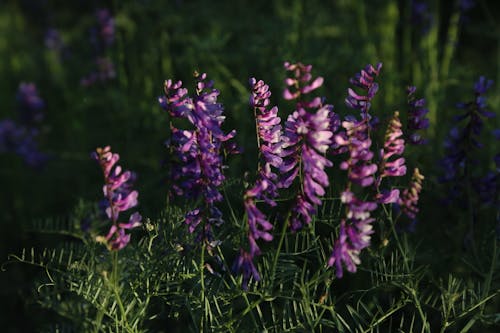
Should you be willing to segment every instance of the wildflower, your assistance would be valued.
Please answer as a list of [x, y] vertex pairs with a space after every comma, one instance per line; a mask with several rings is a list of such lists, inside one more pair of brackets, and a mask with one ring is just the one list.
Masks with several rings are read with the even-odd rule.
[[285, 79], [285, 83], [286, 87], [283, 92], [283, 98], [287, 100], [297, 100], [297, 109], [302, 108], [317, 108], [322, 104], [322, 100], [320, 97], [316, 97], [309, 101], [302, 100], [308, 94], [322, 86], [324, 80], [322, 77], [318, 77], [311, 82], [312, 78], [311, 72], [312, 68], [312, 65], [305, 65], [301, 63], [295, 63], [285, 62], [284, 65], [286, 71], [291, 72], [292, 76]]
[[401, 129], [402, 125], [399, 119], [399, 112], [395, 112], [393, 117], [390, 122], [386, 132], [384, 146], [380, 151], [381, 159], [379, 185], [382, 178], [387, 177], [402, 176], [406, 174], [405, 158], [401, 157], [390, 160], [392, 158], [396, 156], [400, 156], [403, 154], [405, 146], [404, 145], [403, 133]]
[[334, 244], [333, 249], [327, 264], [329, 268], [335, 265], [337, 278], [343, 278], [343, 264], [350, 273], [356, 272], [358, 266], [361, 262], [359, 256], [362, 250], [370, 245], [371, 235], [374, 232], [371, 223], [375, 220], [370, 216], [370, 212], [376, 209], [377, 205], [375, 202], [367, 202], [357, 199], [352, 191], [346, 190], [341, 195], [341, 202], [345, 204], [347, 209], [346, 219], [342, 219], [339, 231], [339, 235]]
[[96, 59], [97, 71], [92, 72], [88, 75], [82, 78], [80, 82], [81, 85], [87, 87], [95, 84], [99, 82], [102, 83], [113, 79], [116, 77], [116, 73], [113, 62], [108, 58], [99, 57]]
[[418, 168], [415, 168], [409, 187], [403, 191], [399, 204], [402, 208], [403, 213], [411, 219], [415, 219], [418, 212], [419, 211], [418, 206], [419, 195], [422, 189], [422, 183], [425, 177], [421, 175]]
[[253, 259], [253, 255], [241, 249], [240, 254], [237, 259], [233, 265], [232, 270], [234, 272], [243, 274], [243, 279], [242, 288], [247, 291], [248, 288], [248, 283], [251, 277], [256, 281], [260, 281], [260, 276], [258, 271], [254, 264]]
[[132, 208], [137, 205], [138, 192], [132, 189], [133, 182], [135, 178], [134, 174], [129, 171], [123, 171], [121, 167], [116, 164], [119, 159], [119, 155], [111, 152], [110, 145], [103, 148], [98, 148], [90, 156], [99, 163], [103, 172], [105, 185], [103, 187], [103, 192], [105, 199], [103, 203], [103, 207], [107, 217], [111, 220], [112, 225], [108, 233], [105, 237], [100, 236], [97, 240], [106, 243], [110, 250], [119, 250], [126, 246], [130, 240], [130, 235], [125, 233], [125, 230], [133, 229], [141, 225], [141, 215], [137, 212], [130, 215], [128, 223], [123, 223], [119, 222], [120, 213]]
[[114, 42], [115, 34], [115, 24], [114, 19], [108, 9], [104, 8], [96, 10], [96, 16], [99, 23], [100, 29], [99, 33], [102, 40], [105, 46], [110, 46]]
[[167, 111], [172, 117], [187, 119], [194, 129], [184, 130], [178, 129], [172, 126], [172, 138], [167, 144], [173, 155], [170, 177], [174, 185], [169, 195], [189, 198], [195, 201], [201, 199], [205, 204], [204, 208], [199, 207], [186, 214], [186, 223], [190, 225], [189, 232], [194, 232], [197, 227], [203, 220], [206, 222], [199, 235], [205, 240], [210, 241], [211, 235], [211, 226], [222, 223], [222, 215], [215, 205], [224, 199], [218, 189], [224, 181], [222, 153], [226, 142], [234, 137], [235, 131], [225, 135], [220, 127], [224, 121], [223, 106], [216, 101], [219, 93], [213, 86], [213, 81], [206, 81], [206, 74], [196, 74], [197, 84], [196, 94], [193, 98], [189, 97], [187, 89], [183, 88], [181, 80], [175, 83], [171, 80], [167, 80], [164, 85], [165, 95], [159, 98], [160, 106]]
[[416, 99], [414, 95], [416, 90], [416, 86], [410, 86], [407, 88], [408, 96], [408, 104], [409, 106], [406, 136], [407, 139], [410, 144], [417, 145], [425, 144], [429, 141], [421, 137], [421, 136], [417, 131], [429, 128], [429, 119], [425, 117], [429, 110], [424, 107], [426, 103], [425, 99]]
[[31, 167], [40, 167], [47, 161], [48, 157], [45, 153], [39, 151], [38, 144], [36, 140], [39, 134], [37, 129], [18, 125], [17, 123], [9, 119], [0, 121], [0, 153], [14, 153], [18, 155], [23, 159], [25, 163]]
[[[375, 81], [375, 79], [380, 73], [382, 67], [382, 63], [378, 63], [375, 67], [369, 64], [352, 78], [350, 80], [351, 84], [366, 91], [366, 95], [359, 94], [349, 87], [348, 91], [348, 95], [345, 102], [348, 107], [359, 110], [361, 114], [362, 119], [372, 119], [368, 112], [371, 106], [371, 101], [377, 92], [378, 90], [378, 85]], [[376, 117], [371, 122], [377, 122]]]
[[295, 231], [303, 227], [304, 224], [309, 224], [312, 216], [316, 213], [315, 205], [320, 205], [321, 201], [319, 197], [325, 194], [325, 188], [329, 186], [328, 175], [324, 172], [325, 167], [331, 167], [333, 163], [323, 156], [331, 144], [331, 138], [333, 134], [330, 130], [330, 118], [331, 106], [326, 105], [318, 109], [315, 114], [310, 114], [302, 108], [290, 115], [286, 123], [285, 136], [287, 140], [284, 145], [285, 151], [285, 159], [283, 164], [280, 168], [282, 175], [280, 186], [286, 188], [290, 186], [301, 168], [303, 181], [300, 192], [297, 197], [296, 204], [293, 209], [291, 221], [291, 228]]

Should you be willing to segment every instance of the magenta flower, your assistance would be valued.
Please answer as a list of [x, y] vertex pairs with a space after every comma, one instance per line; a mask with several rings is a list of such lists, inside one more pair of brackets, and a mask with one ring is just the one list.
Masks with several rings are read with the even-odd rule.
[[204, 208], [199, 207], [187, 213], [185, 222], [189, 225], [190, 232], [194, 232], [198, 225], [204, 221], [204, 226], [198, 235], [209, 242], [212, 236], [211, 226], [222, 223], [222, 215], [215, 205], [223, 199], [219, 189], [225, 179], [222, 171], [224, 167], [222, 157], [226, 142], [234, 137], [235, 131], [224, 134], [221, 127], [224, 120], [223, 107], [217, 100], [219, 93], [213, 86], [213, 81], [206, 81], [206, 74], [197, 74], [196, 94], [192, 99], [188, 94], [187, 89], [183, 88], [181, 80], [175, 83], [171, 80], [167, 80], [164, 85], [165, 95], [159, 98], [160, 105], [174, 118], [185, 118], [191, 125], [192, 129], [181, 130], [172, 126], [172, 138], [167, 144], [172, 154], [172, 167], [170, 173], [170, 178], [173, 185], [170, 195], [188, 198], [194, 201], [201, 200], [205, 203]]
[[111, 220], [112, 225], [108, 233], [105, 237], [98, 237], [98, 241], [104, 242], [110, 250], [119, 250], [126, 246], [130, 240], [130, 235], [125, 233], [125, 230], [136, 228], [141, 225], [141, 215], [136, 212], [131, 215], [127, 223], [123, 223], [119, 222], [120, 213], [137, 206], [138, 191], [132, 190], [132, 184], [135, 179], [134, 174], [129, 171], [123, 171], [120, 165], [116, 165], [119, 159], [119, 155], [111, 152], [110, 145], [103, 148], [98, 148], [90, 155], [93, 159], [99, 162], [103, 172], [105, 184], [103, 187], [103, 192], [105, 199], [103, 203], [103, 208], [107, 216]]

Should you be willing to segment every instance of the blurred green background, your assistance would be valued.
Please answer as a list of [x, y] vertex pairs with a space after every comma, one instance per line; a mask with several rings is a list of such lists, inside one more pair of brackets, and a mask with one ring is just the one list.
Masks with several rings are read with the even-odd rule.
[[[274, 93], [273, 102], [283, 107], [281, 115], [284, 119], [290, 107], [280, 97], [284, 72], [282, 64], [286, 60], [313, 64], [313, 72], [326, 78], [321, 92], [342, 116], [348, 112], [343, 102], [350, 77], [366, 64], [381, 61], [384, 65], [380, 81], [380, 90], [372, 109], [382, 116], [388, 115], [405, 103], [407, 84], [417, 85], [417, 95], [426, 98], [430, 110], [431, 128], [427, 134], [432, 143], [412, 157], [428, 175], [437, 174], [436, 162], [442, 152], [442, 143], [456, 102], [470, 100], [473, 83], [480, 74], [500, 83], [500, 3], [494, 0], [472, 1], [473, 5], [465, 10], [462, 1], [349, 1], [293, 0], [255, 1], [148, 0], [112, 1], [2, 0], [0, 4], [0, 119], [17, 119], [16, 92], [21, 82], [33, 82], [45, 104], [44, 119], [39, 126], [39, 149], [51, 156], [43, 168], [30, 168], [17, 154], [0, 152], [0, 262], [6, 261], [8, 253], [18, 253], [22, 247], [41, 246], [59, 240], [28, 231], [34, 221], [50, 217], [63, 219], [83, 200], [91, 202], [100, 200], [101, 177], [99, 169], [88, 155], [97, 146], [111, 145], [122, 157], [122, 165], [138, 173], [137, 187], [140, 193], [140, 209], [144, 216], [156, 217], [164, 206], [166, 195], [166, 169], [161, 165], [167, 153], [163, 143], [169, 136], [169, 122], [157, 102], [165, 78], [181, 79], [191, 88], [193, 70], [206, 72], [215, 81], [226, 110], [226, 128], [238, 130], [237, 142], [248, 152], [235, 160], [228, 172], [235, 177], [241, 177], [247, 164], [253, 165], [256, 151], [252, 114], [248, 107], [248, 77], [266, 80]], [[41, 323], [50, 321], [50, 316], [29, 301], [37, 270], [11, 264], [6, 272], [0, 272], [0, 325], [2, 332], [35, 332]], [[116, 77], [86, 86], [80, 80], [96, 70], [96, 58], [108, 58], [114, 65]], [[114, 40], [108, 46], [99, 45], [99, 22], [95, 12], [107, 8], [114, 21]], [[489, 95], [491, 110], [498, 110], [500, 102], [499, 86], [497, 82]], [[58, 30], [61, 44], [56, 48], [47, 46], [48, 29]], [[430, 217], [436, 206], [430, 198], [423, 214]], [[496, 145], [488, 144], [484, 153], [491, 157]], [[427, 4], [421, 14], [417, 10], [418, 3]], [[496, 118], [488, 126], [488, 130], [499, 124]]]

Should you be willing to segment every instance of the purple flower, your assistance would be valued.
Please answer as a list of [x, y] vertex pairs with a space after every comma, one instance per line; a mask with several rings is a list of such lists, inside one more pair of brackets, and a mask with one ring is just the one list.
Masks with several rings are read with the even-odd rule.
[[[378, 90], [378, 85], [375, 81], [375, 79], [380, 73], [382, 67], [382, 63], [378, 63], [375, 67], [369, 64], [352, 78], [350, 80], [351, 84], [365, 91], [365, 95], [356, 93], [353, 89], [349, 88], [347, 97], [345, 100], [346, 105], [351, 108], [359, 110], [361, 113], [362, 119], [372, 119], [368, 112], [371, 106], [371, 101], [377, 92]], [[373, 119], [372, 122], [378, 122], [378, 119]]]
[[190, 227], [192, 233], [202, 221], [206, 222], [200, 232], [200, 237], [210, 242], [211, 226], [222, 223], [221, 215], [215, 204], [223, 199], [218, 189], [225, 179], [222, 171], [224, 167], [222, 157], [224, 146], [235, 134], [235, 130], [225, 135], [221, 128], [224, 118], [222, 105], [217, 102], [219, 91], [213, 88], [213, 81], [206, 81], [206, 74], [197, 74], [196, 94], [192, 99], [188, 94], [187, 89], [183, 88], [181, 80], [175, 83], [171, 80], [167, 80], [164, 85], [165, 95], [159, 98], [160, 105], [174, 118], [184, 118], [191, 124], [192, 129], [181, 130], [172, 126], [172, 137], [167, 144], [172, 154], [172, 164], [170, 176], [173, 185], [170, 195], [188, 198], [196, 201], [201, 199], [205, 204], [205, 208], [197, 208], [186, 215], [186, 222]]
[[430, 29], [434, 21], [434, 17], [430, 10], [429, 5], [426, 1], [418, 0], [411, 0], [411, 23], [416, 26], [420, 28], [423, 34], [426, 34]]
[[316, 213], [315, 205], [320, 205], [321, 201], [319, 197], [325, 194], [325, 188], [329, 186], [328, 175], [324, 172], [325, 167], [331, 167], [333, 163], [323, 156], [331, 144], [331, 139], [333, 135], [330, 129], [330, 113], [333, 108], [329, 105], [325, 105], [318, 109], [315, 114], [310, 114], [302, 108], [290, 115], [286, 123], [285, 136], [287, 140], [284, 145], [284, 162], [280, 168], [282, 175], [280, 186], [286, 188], [290, 186], [300, 171], [302, 175], [302, 181], [301, 192], [298, 194], [296, 203], [293, 209], [291, 220], [291, 226], [292, 230], [296, 231], [302, 228], [304, 224], [309, 224], [312, 216]]
[[240, 254], [234, 264], [233, 263], [232, 271], [237, 274], [242, 273], [243, 277], [242, 289], [246, 290], [248, 289], [248, 281], [252, 278], [256, 281], [260, 281], [260, 276], [258, 271], [254, 264], [253, 259], [254, 255], [245, 251], [241, 249]]
[[336, 135], [334, 139], [338, 146], [345, 147], [349, 153], [349, 157], [347, 161], [343, 161], [340, 165], [341, 170], [347, 170], [349, 182], [350, 181], [363, 187], [368, 187], [374, 183], [374, 175], [378, 168], [376, 164], [372, 163], [373, 154], [370, 150], [372, 142], [368, 134], [369, 129], [367, 119], [359, 121], [352, 118], [341, 123], [346, 132], [344, 132]]
[[14, 153], [20, 156], [28, 166], [38, 168], [44, 165], [48, 158], [46, 154], [39, 151], [38, 144], [36, 140], [39, 134], [37, 129], [18, 125], [17, 123], [9, 119], [0, 121], [0, 153]]
[[425, 177], [421, 175], [418, 168], [415, 168], [409, 187], [403, 190], [403, 193], [400, 199], [399, 204], [402, 208], [403, 213], [411, 219], [415, 219], [417, 214], [419, 210], [418, 207], [419, 195], [422, 189], [422, 183]]
[[28, 126], [32, 126], [42, 121], [44, 117], [42, 110], [44, 109], [45, 105], [44, 101], [40, 97], [37, 90], [35, 84], [31, 83], [24, 83], [24, 82], [20, 84], [16, 97], [18, 102], [20, 121], [24, 124]]
[[377, 205], [375, 202], [367, 202], [357, 199], [352, 191], [346, 190], [341, 195], [341, 202], [347, 206], [347, 220], [342, 219], [340, 227], [339, 235], [334, 244], [332, 252], [327, 264], [330, 268], [335, 265], [337, 278], [343, 278], [343, 264], [350, 273], [356, 272], [358, 266], [361, 262], [359, 256], [362, 250], [370, 245], [371, 235], [374, 232], [371, 223], [375, 220], [370, 217], [370, 212], [376, 209]]
[[48, 28], [45, 34], [45, 45], [48, 49], [53, 51], [58, 54], [59, 54], [65, 49], [65, 45], [60, 34], [58, 30], [53, 28]]
[[291, 72], [291, 77], [285, 78], [285, 83], [286, 87], [283, 92], [283, 98], [287, 100], [297, 100], [297, 109], [302, 108], [318, 108], [323, 102], [320, 97], [316, 97], [309, 101], [302, 100], [308, 94], [322, 86], [324, 80], [322, 77], [318, 77], [311, 82], [312, 78], [311, 72], [312, 68], [312, 65], [305, 65], [301, 63], [295, 63], [285, 62], [284, 67], [287, 72]]
[[425, 99], [416, 99], [414, 95], [416, 88], [415, 86], [410, 86], [407, 88], [408, 96], [408, 102], [409, 108], [408, 112], [407, 129], [406, 138], [410, 144], [417, 145], [425, 144], [429, 141], [421, 137], [421, 135], [416, 131], [427, 129], [429, 126], [429, 119], [425, 117], [429, 110], [424, 107], [426, 103]]
[[99, 236], [97, 240], [106, 244], [110, 250], [119, 250], [126, 246], [130, 240], [130, 235], [125, 233], [125, 230], [136, 228], [141, 225], [141, 215], [137, 212], [130, 215], [128, 223], [123, 223], [119, 222], [119, 217], [120, 213], [132, 208], [137, 205], [138, 192], [132, 189], [133, 182], [135, 178], [134, 174], [129, 171], [123, 171], [120, 165], [116, 165], [119, 159], [119, 155], [111, 152], [110, 145], [103, 148], [98, 148], [90, 155], [93, 159], [99, 162], [103, 172], [105, 184], [103, 187], [103, 192], [105, 199], [103, 207], [107, 217], [111, 220], [112, 225], [108, 233], [105, 237]]

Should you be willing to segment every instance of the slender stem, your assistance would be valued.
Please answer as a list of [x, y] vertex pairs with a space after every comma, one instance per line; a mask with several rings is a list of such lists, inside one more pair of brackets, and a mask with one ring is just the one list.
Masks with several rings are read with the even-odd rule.
[[290, 216], [290, 212], [283, 223], [283, 225], [279, 241], [275, 256], [273, 260], [272, 272], [271, 279], [272, 283], [274, 283], [278, 259], [281, 251], [286, 234], [287, 226], [288, 228], [288, 223], [287, 223]]
[[120, 295], [119, 285], [118, 264], [118, 251], [116, 250], [112, 252], [113, 258], [113, 266], [112, 281], [112, 286], [116, 299], [116, 301], [119, 307], [121, 315], [122, 325], [123, 325], [128, 328], [128, 322], [127, 324], [126, 314]]
[[204, 304], [205, 304], [205, 291], [204, 270], [204, 266], [205, 254], [206, 244], [204, 240], [203, 242], [199, 268], [200, 272], [200, 277], [201, 289], [200, 300], [201, 306], [204, 308], [203, 313], [200, 319], [200, 332], [203, 332], [205, 327], [204, 326], [206, 316], [206, 312]]

